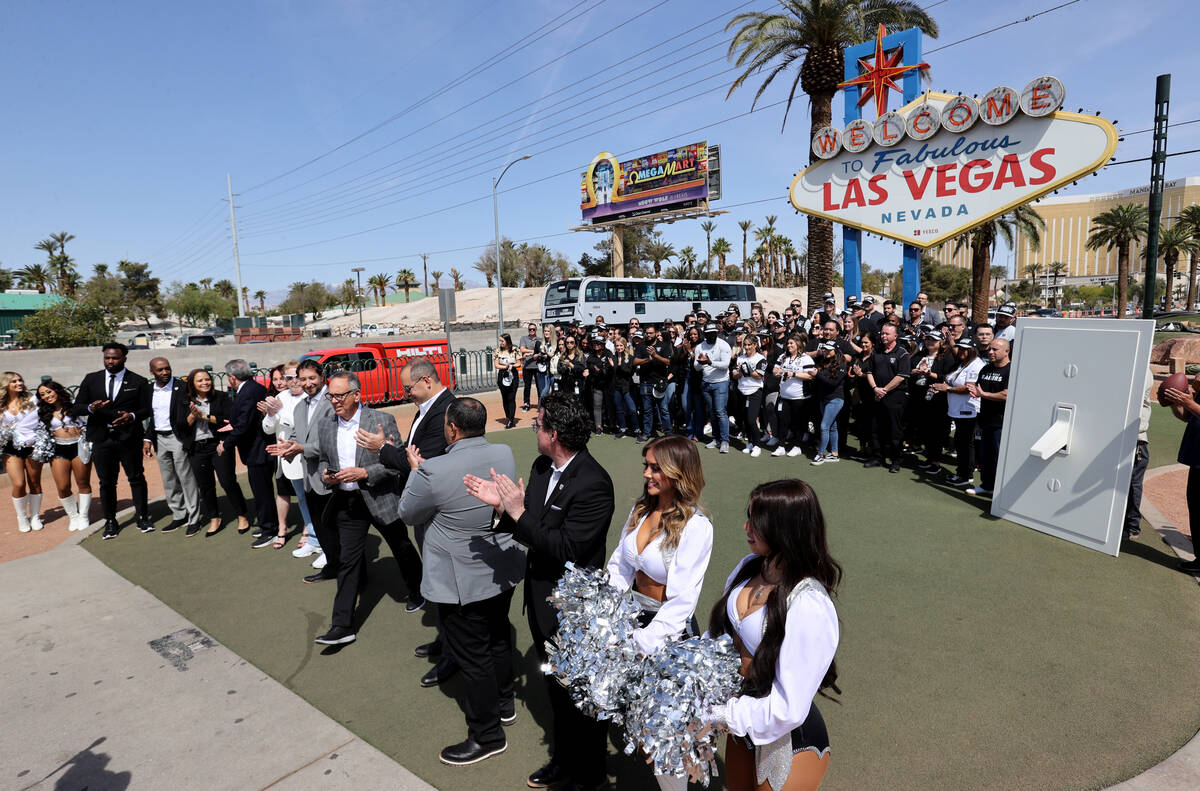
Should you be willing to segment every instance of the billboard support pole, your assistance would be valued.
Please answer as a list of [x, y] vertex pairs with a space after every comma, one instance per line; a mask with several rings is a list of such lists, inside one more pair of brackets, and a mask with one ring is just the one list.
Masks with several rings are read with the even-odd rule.
[[611, 242], [611, 277], [621, 278], [625, 276], [623, 236], [623, 225], [612, 225]]
[[[1161, 220], [1164, 182], [1171, 74], [1157, 76], [1154, 121], [1153, 149], [1151, 158], [1152, 166], [1149, 199], [1148, 234], [1146, 249], [1146, 263], [1142, 319], [1153, 319], [1154, 312], [1159, 246], [1159, 225]], [[1119, 317], [1123, 317], [1124, 306], [1119, 306]], [[1173, 283], [1167, 282], [1166, 287], [1169, 293]]]

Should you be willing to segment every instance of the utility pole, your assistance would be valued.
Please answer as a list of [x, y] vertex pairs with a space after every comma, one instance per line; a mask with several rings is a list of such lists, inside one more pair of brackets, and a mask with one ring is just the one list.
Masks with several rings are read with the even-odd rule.
[[[234, 194], [232, 193], [231, 176], [227, 172], [227, 179], [228, 199], [230, 210], [230, 218], [232, 234], [236, 284], [238, 297], [242, 294], [242, 281], [240, 269], [240, 260], [238, 248], [237, 231], [235, 213]], [[242, 309], [242, 304], [240, 299], [235, 298], [238, 308], [238, 315], [241, 316], [245, 315]]]
[[363, 337], [363, 313], [361, 285], [361, 274], [365, 269], [362, 267], [356, 267], [350, 270], [356, 274], [357, 281], [356, 300], [358, 304], [359, 324], [359, 336]]
[[422, 253], [421, 255], [423, 262], [423, 279], [424, 285], [423, 290], [424, 296], [428, 297], [429, 295], [427, 262], [428, 254]]
[[[1165, 166], [1171, 74], [1157, 76], [1155, 104], [1153, 144], [1149, 201], [1148, 231], [1144, 290], [1143, 319], [1154, 319], [1155, 294], [1159, 245], [1159, 227], [1162, 211], [1162, 196], [1165, 178]], [[1124, 306], [1119, 306], [1119, 318], [1124, 316]], [[1173, 284], [1167, 283], [1165, 288], [1170, 289]]]
[[509, 168], [518, 162], [528, 159], [533, 155], [525, 155], [507, 164], [493, 182], [493, 199], [495, 240], [496, 272], [496, 282], [498, 306], [498, 334], [504, 334], [502, 294], [501, 243], [498, 216], [498, 204], [497, 191], [498, 185]]

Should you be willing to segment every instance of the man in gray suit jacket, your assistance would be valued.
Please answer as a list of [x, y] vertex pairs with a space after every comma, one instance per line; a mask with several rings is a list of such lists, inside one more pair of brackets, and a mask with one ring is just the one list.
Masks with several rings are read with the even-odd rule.
[[[400, 494], [397, 476], [379, 461], [378, 454], [358, 446], [354, 438], [359, 428], [373, 433], [381, 427], [386, 435], [397, 431], [394, 417], [360, 405], [360, 382], [353, 372], [339, 371], [328, 378], [326, 394], [335, 415], [317, 422], [319, 456], [317, 468], [323, 483], [331, 488], [331, 495], [322, 521], [337, 526], [340, 554], [337, 576], [338, 585], [329, 633], [316, 638], [317, 643], [334, 645], [355, 641], [354, 611], [365, 568], [365, 541], [370, 524], [387, 527], [397, 519]], [[415, 581], [405, 580], [412, 596], [420, 582], [419, 572]]]
[[315, 534], [309, 536], [306, 545], [292, 552], [295, 557], [306, 557], [312, 554], [320, 553], [313, 567], [319, 569], [330, 568], [328, 575], [317, 573], [304, 578], [306, 582], [315, 582], [336, 576], [339, 558], [336, 525], [325, 525], [322, 519], [330, 494], [330, 489], [324, 482], [318, 468], [320, 454], [318, 427], [321, 423], [334, 420], [331, 402], [326, 397], [324, 374], [320, 364], [314, 360], [303, 360], [296, 368], [305, 397], [296, 405], [293, 415], [295, 426], [290, 440], [267, 446], [268, 454], [290, 460], [303, 453], [305, 495]]
[[488, 477], [492, 471], [515, 477], [515, 462], [509, 446], [489, 444], [484, 437], [487, 409], [475, 398], [461, 398], [451, 402], [446, 409], [444, 427], [447, 448], [445, 454], [425, 461], [415, 449], [408, 453], [411, 469], [400, 503], [400, 517], [410, 525], [424, 527], [422, 596], [438, 606], [438, 615], [448, 647], [458, 663], [465, 681], [468, 739], [441, 750], [440, 761], [453, 765], [472, 764], [503, 752], [507, 748], [502, 726], [515, 721], [511, 627], [508, 616], [515, 585], [524, 577], [525, 552], [510, 534], [492, 532], [494, 509], [472, 496], [463, 485], [465, 475]]

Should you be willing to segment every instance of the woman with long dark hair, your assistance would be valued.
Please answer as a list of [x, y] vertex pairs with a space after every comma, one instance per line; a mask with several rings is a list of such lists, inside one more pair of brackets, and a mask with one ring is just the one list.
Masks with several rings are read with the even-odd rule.
[[518, 356], [509, 333], [505, 333], [500, 336], [499, 346], [494, 355], [494, 365], [497, 371], [497, 384], [501, 393], [503, 406], [506, 420], [504, 428], [509, 429], [516, 427], [516, 394], [519, 384], [519, 379], [517, 366]]
[[[73, 399], [64, 386], [54, 380], [41, 383], [37, 388], [38, 414], [40, 420], [54, 439], [54, 456], [51, 460], [51, 471], [64, 512], [68, 517], [68, 531], [83, 531], [90, 525], [90, 503], [92, 494], [90, 484], [91, 468], [90, 455], [79, 453], [85, 446], [83, 421], [69, 414]], [[79, 494], [72, 493], [71, 480], [73, 474]]]
[[760, 412], [762, 407], [764, 382], [767, 366], [766, 358], [758, 349], [759, 344], [756, 336], [748, 334], [741, 340], [741, 349], [731, 373], [742, 399], [741, 425], [748, 441], [743, 452], [755, 458], [761, 455], [761, 439], [759, 427]]
[[767, 788], [756, 781], [760, 772], [764, 773], [772, 791], [809, 791], [818, 788], [829, 766], [829, 738], [814, 697], [829, 690], [839, 694], [835, 657], [840, 631], [833, 600], [842, 577], [842, 568], [828, 552], [824, 519], [815, 490], [802, 480], [790, 479], [759, 484], [750, 494], [745, 530], [750, 551], [728, 578], [724, 594], [712, 608], [709, 635], [730, 634], [742, 656], [742, 693], [714, 708], [705, 721], [729, 730], [725, 754], [727, 787], [732, 791]]
[[[680, 435], [669, 435], [649, 441], [643, 448], [643, 491], [629, 514], [617, 546], [607, 564], [610, 584], [621, 589], [632, 589], [634, 597], [642, 607], [641, 627], [633, 632], [633, 639], [642, 654], [648, 655], [689, 628], [696, 632], [694, 614], [711, 556], [713, 541], [713, 524], [698, 504], [705, 482], [699, 452], [694, 442]], [[663, 789], [686, 789], [686, 778], [655, 776]]]
[[816, 455], [810, 464], [817, 466], [829, 462], [840, 462], [838, 419], [844, 405], [844, 387], [846, 375], [843, 354], [834, 341], [826, 341], [818, 347], [823, 352], [814, 382], [820, 410], [820, 435]]
[[[206, 536], [216, 535], [222, 526], [217, 500], [214, 476], [219, 480], [237, 516], [239, 534], [249, 531], [248, 508], [244, 495], [236, 479], [234, 453], [217, 454], [218, 436], [229, 423], [232, 400], [228, 394], [213, 387], [212, 375], [203, 368], [192, 370], [187, 379], [188, 400], [179, 404], [181, 412], [176, 415], [176, 422], [186, 422], [191, 430], [183, 432], [181, 443], [191, 460], [198, 487], [201, 517], [210, 519]], [[200, 522], [187, 528], [186, 537], [196, 535]]]
[[41, 476], [43, 463], [32, 457], [40, 426], [37, 400], [27, 388], [20, 373], [9, 371], [0, 375], [0, 427], [7, 438], [0, 441], [0, 454], [12, 486], [11, 494], [19, 532], [39, 531], [44, 527], [39, 513], [42, 499]]
[[875, 349], [881, 347], [882, 343], [877, 333], [867, 333], [860, 338], [858, 354], [851, 362], [847, 373], [851, 381], [851, 394], [853, 402], [854, 433], [858, 436], [860, 445], [859, 458], [870, 458], [873, 452], [871, 442], [875, 416], [876, 402], [867, 374], [873, 370], [873, 355]]

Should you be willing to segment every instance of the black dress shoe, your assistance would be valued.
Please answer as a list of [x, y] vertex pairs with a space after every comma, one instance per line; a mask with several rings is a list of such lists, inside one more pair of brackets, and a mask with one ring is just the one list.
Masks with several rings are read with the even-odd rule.
[[549, 788], [557, 785], [563, 782], [567, 779], [567, 774], [561, 766], [551, 761], [531, 774], [527, 779], [527, 786], [534, 788]]
[[409, 614], [417, 612], [424, 608], [425, 604], [425, 600], [420, 595], [414, 596], [410, 595], [406, 601], [405, 606], [405, 612]]
[[880, 467], [882, 463], [878, 458], [872, 458], [867, 460], [864, 464], [864, 468], [869, 468]]
[[334, 626], [324, 635], [315, 638], [315, 643], [326, 645], [341, 645], [356, 641], [356, 634], [350, 629]]
[[442, 655], [443, 651], [442, 641], [440, 639], [417, 646], [414, 650], [414, 656], [421, 658], [429, 658]]
[[200, 532], [202, 527], [200, 524], [194, 524], [188, 526], [185, 533], [185, 537], [190, 537], [194, 536]]
[[439, 757], [442, 763], [459, 766], [474, 764], [507, 751], [507, 741], [503, 741], [487, 744], [479, 744], [470, 737], [465, 740], [455, 745], [448, 746], [441, 751]]
[[181, 520], [173, 520], [167, 526], [163, 527], [162, 532], [165, 533], [172, 532], [180, 528], [185, 526], [185, 522]]
[[316, 583], [331, 580], [336, 580], [336, 575], [327, 575], [322, 571], [303, 577], [303, 582], [308, 583]]
[[102, 538], [104, 540], [112, 539], [117, 537], [119, 530], [117, 523], [114, 521], [106, 521], [103, 531]]
[[153, 522], [148, 519], [138, 519], [137, 526], [138, 530], [143, 533], [150, 533], [155, 532], [155, 528]]
[[457, 663], [452, 659], [447, 657], [443, 657], [427, 672], [422, 676], [419, 683], [423, 687], [428, 688], [437, 686], [444, 683], [455, 675], [460, 669]]

